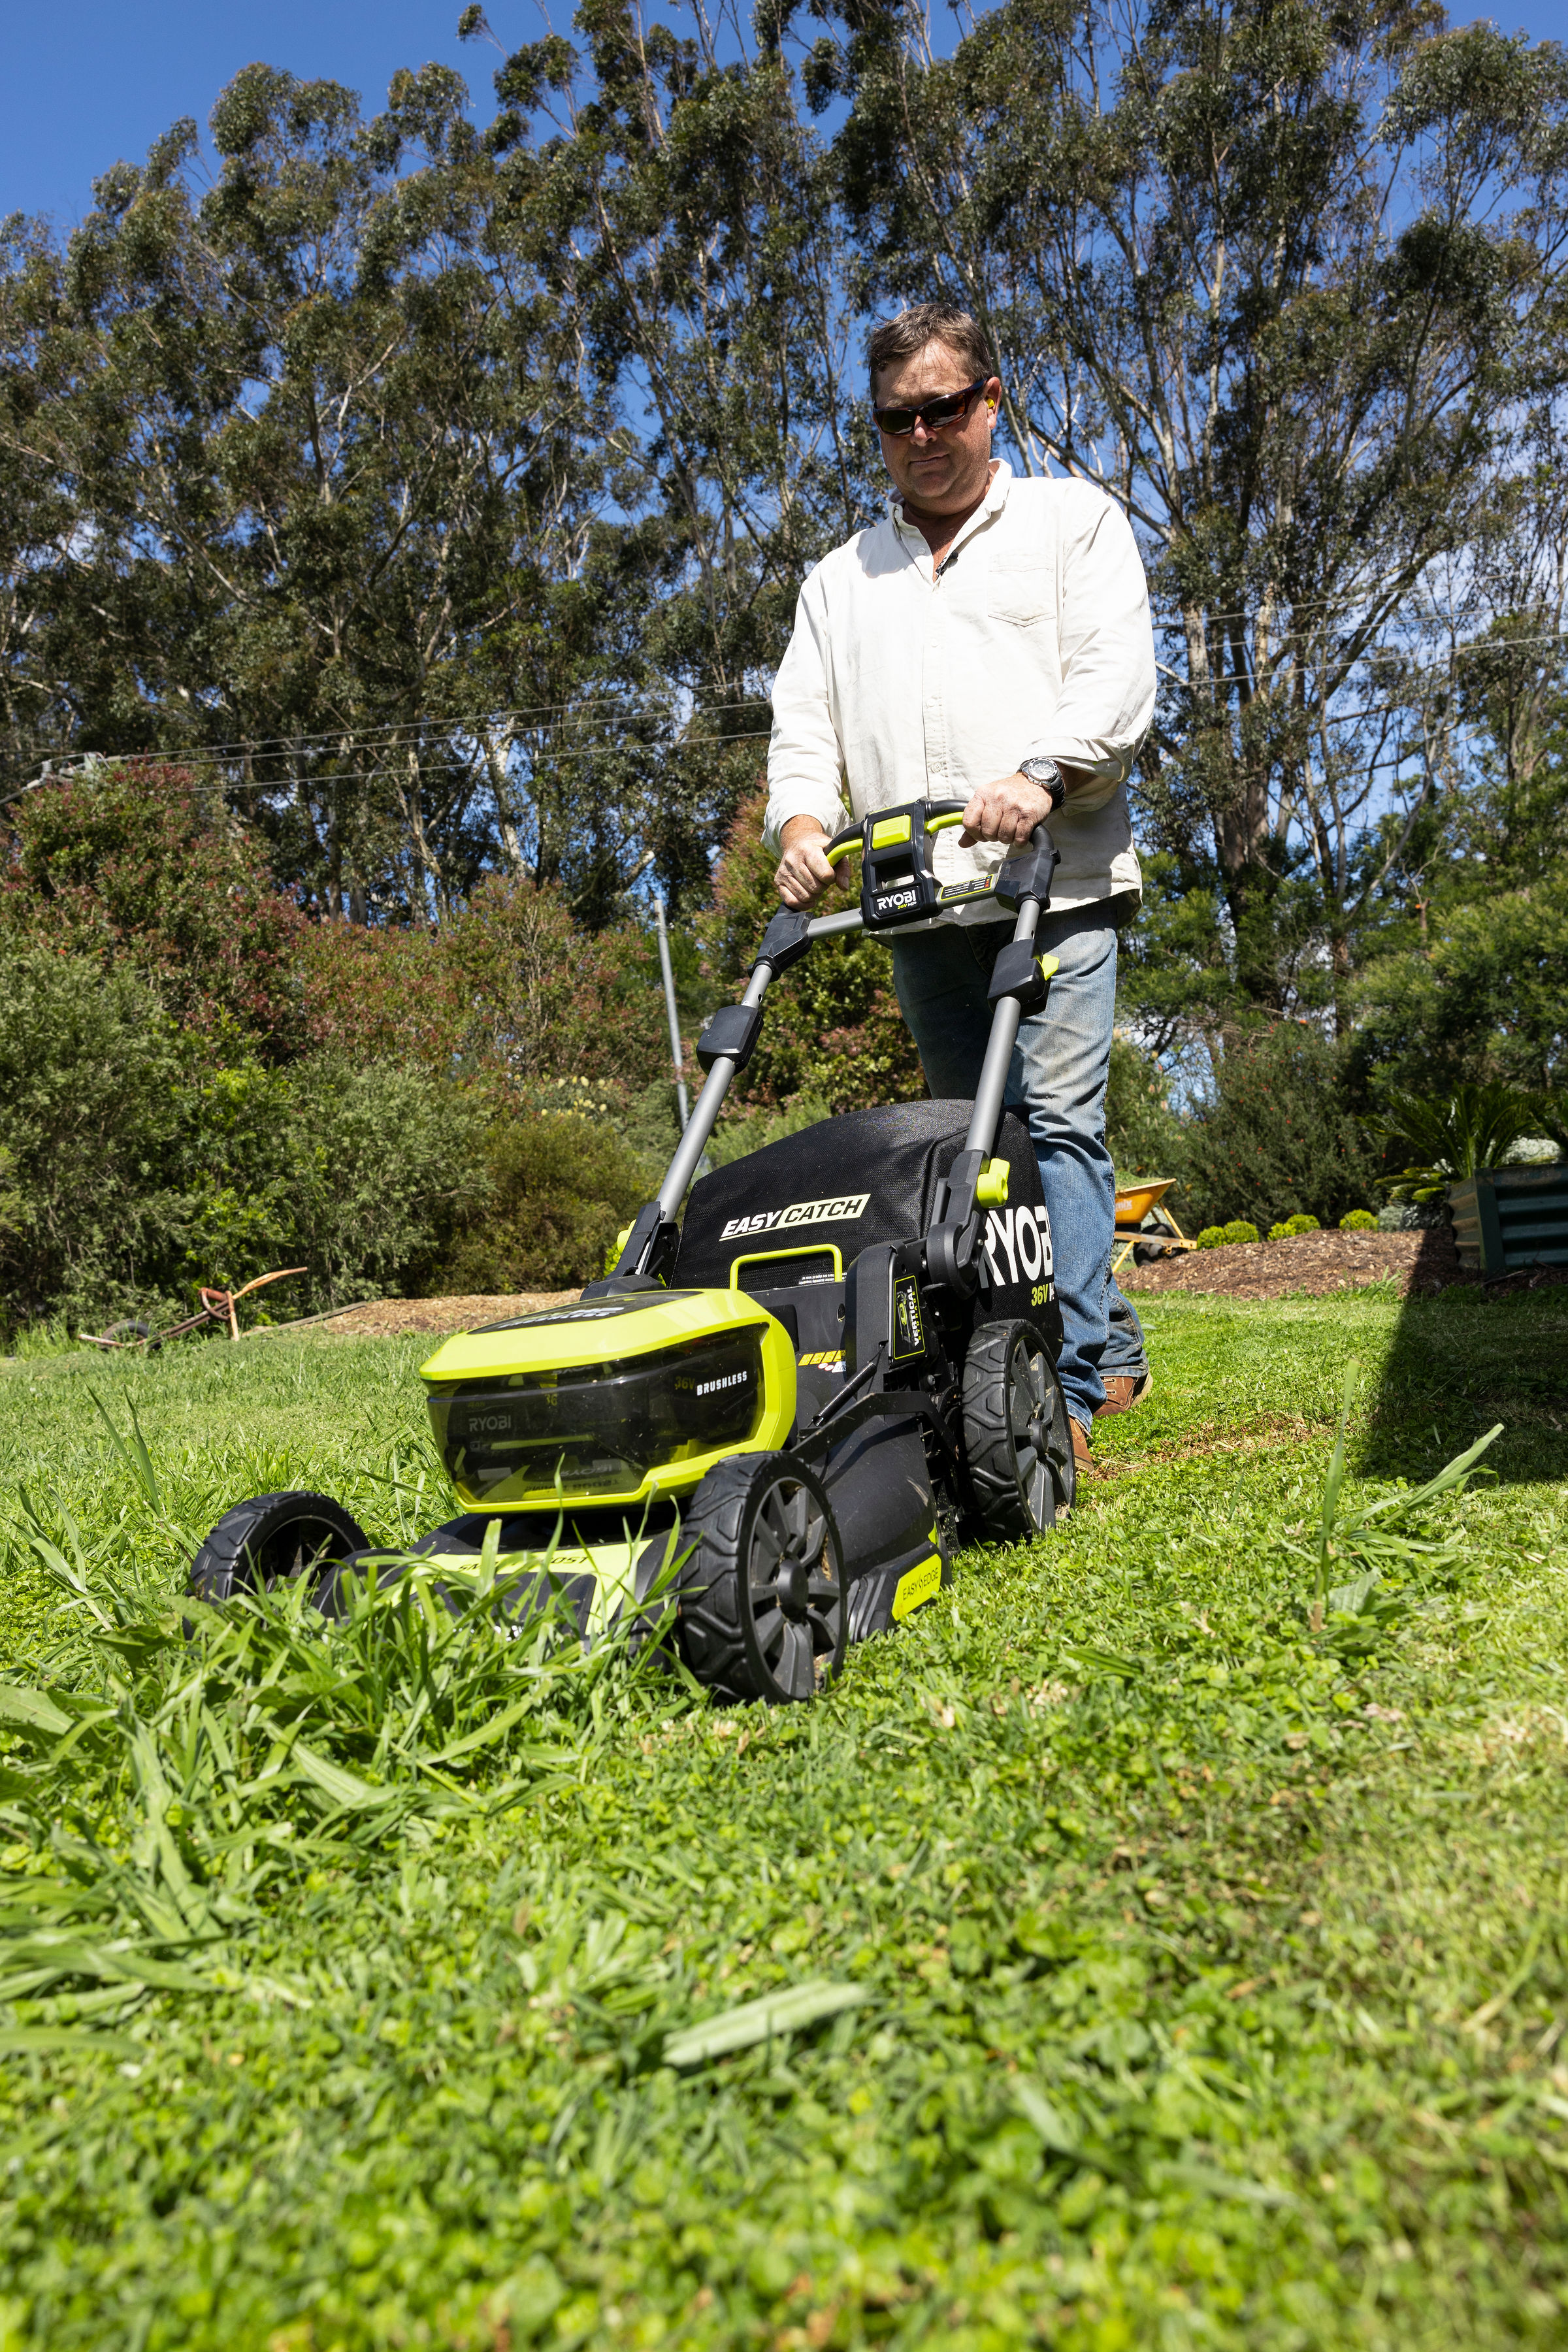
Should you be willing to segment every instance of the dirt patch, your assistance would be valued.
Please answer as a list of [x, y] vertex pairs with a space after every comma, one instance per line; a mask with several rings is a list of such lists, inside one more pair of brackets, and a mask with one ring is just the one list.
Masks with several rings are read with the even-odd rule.
[[330, 1335], [345, 1337], [425, 1335], [439, 1337], [577, 1300], [579, 1290], [506, 1296], [461, 1296], [440, 1298], [380, 1300], [350, 1308], [328, 1318], [315, 1319], [315, 1328]]
[[1513, 1289], [1568, 1280], [1568, 1268], [1532, 1268], [1491, 1280], [1461, 1266], [1452, 1229], [1447, 1226], [1409, 1233], [1321, 1231], [1276, 1242], [1226, 1245], [1123, 1269], [1117, 1279], [1127, 1291], [1201, 1293], [1257, 1301], [1275, 1300], [1293, 1294], [1321, 1296], [1393, 1278], [1399, 1296], [1427, 1295], [1455, 1284]]
[[1118, 1279], [1124, 1289], [1143, 1292], [1198, 1292], [1251, 1300], [1274, 1300], [1295, 1292], [1319, 1296], [1394, 1278], [1402, 1296], [1439, 1288], [1463, 1277], [1452, 1233], [1446, 1228], [1407, 1233], [1312, 1233], [1280, 1241], [1226, 1245], [1123, 1269]]

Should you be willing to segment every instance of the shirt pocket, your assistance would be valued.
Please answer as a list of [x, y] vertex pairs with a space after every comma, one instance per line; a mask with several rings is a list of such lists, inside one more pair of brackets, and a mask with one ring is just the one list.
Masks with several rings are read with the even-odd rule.
[[1055, 614], [1056, 604], [1054, 567], [1047, 562], [1033, 561], [1016, 563], [994, 562], [987, 593], [987, 610], [993, 619], [1026, 628]]

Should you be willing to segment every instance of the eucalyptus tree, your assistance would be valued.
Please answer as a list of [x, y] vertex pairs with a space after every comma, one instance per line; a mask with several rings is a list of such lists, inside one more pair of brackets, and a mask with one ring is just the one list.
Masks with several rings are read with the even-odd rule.
[[[799, 79], [782, 48], [783, 25], [763, 8], [754, 21], [699, 0], [685, 33], [647, 19], [628, 0], [587, 0], [576, 17], [583, 50], [553, 39], [520, 49], [495, 77], [503, 112], [489, 137], [511, 151], [522, 195], [514, 220], [577, 323], [605, 406], [616, 493], [628, 525], [617, 554], [646, 678], [684, 715], [681, 736], [644, 754], [664, 763], [663, 812], [650, 836], [657, 861], [672, 881], [707, 884], [707, 852], [758, 768], [772, 671], [784, 649], [801, 574], [862, 517], [871, 498], [869, 429], [852, 395], [858, 322], [848, 297], [831, 158], [802, 116]], [[489, 32], [478, 8], [467, 10], [461, 27], [474, 37]]]
[[63, 254], [36, 236], [15, 248], [5, 291], [8, 354], [0, 435], [53, 528], [34, 537], [32, 639], [11, 646], [13, 673], [58, 680], [53, 706], [59, 747], [210, 751], [238, 794], [276, 832], [282, 866], [316, 886], [331, 908], [442, 898], [469, 886], [510, 818], [489, 717], [511, 692], [554, 588], [583, 564], [598, 483], [580, 434], [582, 341], [514, 240], [497, 234], [505, 175], [467, 122], [462, 82], [438, 68], [395, 79], [385, 112], [365, 124], [352, 92], [253, 66], [225, 90], [211, 117], [221, 167], [214, 186], [198, 190], [195, 126], [180, 123], [140, 168], [120, 165], [97, 184], [97, 206]]

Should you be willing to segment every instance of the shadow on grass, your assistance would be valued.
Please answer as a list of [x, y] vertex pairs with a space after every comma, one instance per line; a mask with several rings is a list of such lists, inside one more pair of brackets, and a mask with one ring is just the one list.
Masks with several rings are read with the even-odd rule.
[[1568, 1476], [1568, 1286], [1555, 1285], [1538, 1289], [1489, 1294], [1479, 1287], [1458, 1287], [1405, 1300], [1373, 1405], [1360, 1471], [1381, 1478], [1425, 1475], [1500, 1421], [1504, 1433], [1488, 1452], [1485, 1462], [1501, 1482], [1511, 1484], [1558, 1482]]

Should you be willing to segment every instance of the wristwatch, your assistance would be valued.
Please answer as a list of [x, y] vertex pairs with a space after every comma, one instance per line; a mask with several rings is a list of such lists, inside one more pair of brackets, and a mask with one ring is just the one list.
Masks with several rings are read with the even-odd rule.
[[1050, 795], [1050, 808], [1047, 814], [1054, 814], [1065, 801], [1067, 790], [1065, 780], [1058, 763], [1048, 757], [1030, 757], [1018, 761], [1017, 772], [1032, 783], [1046, 791]]

